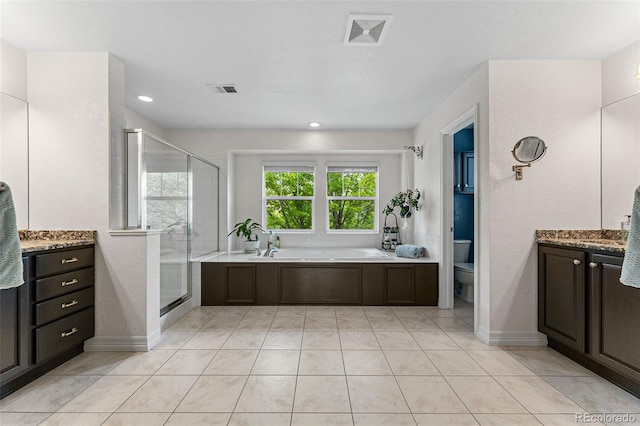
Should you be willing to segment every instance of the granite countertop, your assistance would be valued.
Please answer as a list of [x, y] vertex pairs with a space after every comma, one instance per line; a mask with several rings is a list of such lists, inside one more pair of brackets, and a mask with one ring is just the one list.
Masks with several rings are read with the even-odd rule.
[[52, 231], [30, 230], [20, 230], [18, 231], [23, 254], [38, 251], [42, 251], [63, 248], [93, 245], [96, 243], [96, 231], [66, 231], [60, 230]]
[[615, 253], [625, 253], [626, 249], [626, 242], [622, 241], [621, 236], [621, 231], [615, 230], [536, 230], [536, 243], [551, 244], [559, 246], [579, 248], [603, 251]]

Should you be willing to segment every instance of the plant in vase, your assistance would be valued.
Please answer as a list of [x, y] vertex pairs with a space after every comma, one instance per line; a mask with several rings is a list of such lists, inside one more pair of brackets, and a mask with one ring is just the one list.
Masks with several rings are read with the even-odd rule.
[[400, 207], [400, 214], [401, 218], [410, 218], [412, 214], [411, 211], [412, 208], [417, 211], [421, 208], [419, 202], [421, 195], [419, 189], [412, 190], [410, 189], [406, 191], [397, 193], [384, 208], [382, 212], [383, 214], [388, 215], [392, 213], [396, 207]]
[[235, 224], [233, 230], [227, 235], [229, 236], [234, 233], [239, 237], [244, 237], [244, 251], [248, 253], [254, 252], [255, 250], [259, 248], [259, 240], [256, 231], [260, 231], [264, 232], [263, 227], [257, 222], [252, 222], [252, 218], [247, 218], [245, 221]]

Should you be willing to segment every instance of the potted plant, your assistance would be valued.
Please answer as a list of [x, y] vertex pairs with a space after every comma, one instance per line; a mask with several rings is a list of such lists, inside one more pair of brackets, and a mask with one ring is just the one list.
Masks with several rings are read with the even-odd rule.
[[244, 222], [240, 222], [236, 224], [232, 230], [228, 235], [229, 236], [234, 233], [239, 237], [244, 237], [244, 251], [248, 253], [255, 252], [255, 250], [259, 248], [259, 240], [257, 235], [254, 231], [264, 231], [263, 227], [257, 222], [252, 222], [252, 218], [247, 218]]
[[412, 190], [410, 189], [406, 191], [397, 193], [383, 209], [382, 213], [388, 215], [392, 213], [396, 207], [400, 207], [400, 216], [403, 218], [411, 218], [411, 210], [413, 207], [416, 211], [420, 209], [419, 201], [421, 196], [419, 189]]

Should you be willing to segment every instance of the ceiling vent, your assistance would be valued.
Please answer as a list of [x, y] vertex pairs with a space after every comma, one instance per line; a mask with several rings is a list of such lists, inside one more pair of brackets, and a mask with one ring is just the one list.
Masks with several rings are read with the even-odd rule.
[[235, 84], [207, 84], [205, 85], [209, 87], [216, 93], [224, 94], [229, 93], [238, 93], [237, 89]]
[[383, 40], [392, 17], [391, 15], [354, 15], [350, 15], [344, 41], [344, 45], [369, 46], [380, 46]]

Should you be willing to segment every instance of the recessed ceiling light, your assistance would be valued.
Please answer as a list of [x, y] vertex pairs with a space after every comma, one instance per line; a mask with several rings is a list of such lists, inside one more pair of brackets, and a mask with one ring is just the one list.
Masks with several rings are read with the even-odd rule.
[[316, 121], [313, 121], [308, 123], [309, 127], [315, 128], [320, 127], [320, 123]]
[[137, 96], [138, 100], [145, 102], [153, 102], [153, 98], [150, 97], [145, 95], [141, 95]]

